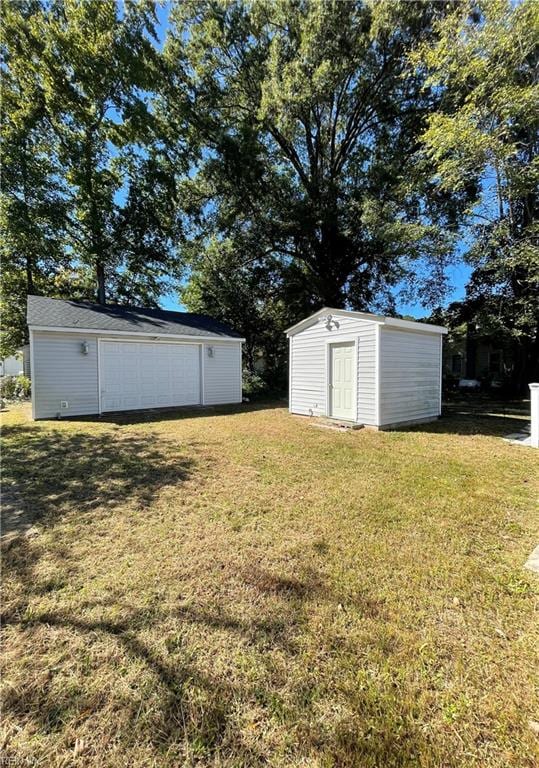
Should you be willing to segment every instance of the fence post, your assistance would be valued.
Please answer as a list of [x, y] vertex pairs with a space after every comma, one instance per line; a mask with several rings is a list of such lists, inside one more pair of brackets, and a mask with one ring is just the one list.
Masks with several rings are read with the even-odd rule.
[[531, 408], [531, 446], [539, 449], [539, 383], [530, 383], [529, 386], [530, 390]]

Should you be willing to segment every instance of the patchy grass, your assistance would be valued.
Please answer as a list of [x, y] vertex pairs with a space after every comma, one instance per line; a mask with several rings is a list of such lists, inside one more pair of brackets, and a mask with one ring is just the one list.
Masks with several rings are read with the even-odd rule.
[[5, 481], [16, 484], [38, 516], [37, 534], [18, 538], [3, 555], [3, 756], [37, 765], [135, 768], [192, 766], [426, 767], [531, 767], [537, 764], [539, 740], [529, 722], [539, 720], [535, 691], [538, 647], [537, 577], [521, 568], [537, 537], [538, 452], [504, 443], [497, 435], [517, 430], [512, 420], [458, 416], [406, 431], [387, 433], [318, 431], [280, 407], [254, 407], [211, 412], [155, 414], [106, 420], [31, 423], [24, 408], [15, 408], [4, 417], [3, 458]]

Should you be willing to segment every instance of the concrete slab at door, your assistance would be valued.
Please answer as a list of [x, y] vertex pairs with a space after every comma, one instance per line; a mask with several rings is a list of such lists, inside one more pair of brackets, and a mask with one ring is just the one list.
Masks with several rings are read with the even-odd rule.
[[352, 341], [330, 344], [329, 362], [330, 382], [329, 381], [330, 411], [331, 417], [354, 421], [356, 417], [355, 395], [356, 373], [354, 364], [355, 358], [355, 345]]

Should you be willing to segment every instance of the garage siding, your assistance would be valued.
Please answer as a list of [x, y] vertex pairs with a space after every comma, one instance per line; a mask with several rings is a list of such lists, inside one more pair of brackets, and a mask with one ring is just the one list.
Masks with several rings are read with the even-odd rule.
[[[242, 402], [241, 364], [241, 343], [208, 343], [204, 345], [204, 404], [211, 405], [234, 403]], [[213, 357], [208, 356], [208, 347], [213, 348]]]
[[[98, 385], [98, 352], [97, 335], [72, 333], [32, 331], [32, 382], [35, 418], [56, 418], [58, 414], [64, 417], [98, 414], [99, 410]], [[242, 401], [241, 386], [241, 342], [220, 342], [208, 345], [214, 347], [214, 358], [209, 358], [204, 344], [204, 391], [206, 404], [238, 403]], [[105, 334], [99, 338], [139, 342], [141, 337], [120, 336]], [[85, 341], [88, 345], [88, 354], [84, 356], [80, 347]], [[61, 408], [61, 401], [68, 402], [68, 408]]]
[[327, 342], [337, 342], [342, 338], [357, 338], [358, 380], [357, 387], [358, 409], [358, 422], [370, 425], [376, 424], [375, 375], [376, 323], [354, 318], [336, 317], [338, 328], [327, 329], [324, 321], [319, 321], [292, 336], [290, 356], [291, 375], [290, 408], [291, 412], [306, 415], [327, 415], [326, 360]]
[[[54, 418], [59, 414], [66, 417], [80, 415], [94, 414], [98, 412], [97, 342], [95, 337], [69, 333], [51, 333], [34, 331], [32, 346], [33, 357], [32, 388], [34, 392], [35, 418]], [[82, 354], [81, 347], [84, 342], [88, 342], [88, 355]], [[61, 409], [61, 401], [67, 401], [68, 409]]]
[[380, 377], [380, 422], [382, 426], [399, 422], [403, 422], [437, 417], [440, 412], [440, 356], [441, 350], [440, 335], [427, 333], [409, 332], [381, 327]]

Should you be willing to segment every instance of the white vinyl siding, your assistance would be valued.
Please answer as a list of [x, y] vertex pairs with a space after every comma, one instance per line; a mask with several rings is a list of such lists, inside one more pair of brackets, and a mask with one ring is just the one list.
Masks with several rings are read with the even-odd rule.
[[380, 372], [380, 425], [434, 418], [440, 414], [440, 358], [441, 350], [440, 335], [436, 334], [404, 331], [381, 327]]
[[367, 425], [376, 425], [376, 323], [365, 323], [359, 335], [358, 352], [358, 382], [357, 386], [358, 406], [358, 422]]
[[[204, 360], [204, 404], [212, 405], [242, 402], [242, 374], [241, 343], [206, 343], [203, 350]], [[210, 346], [213, 351], [213, 356], [209, 357], [208, 350]]]
[[[80, 415], [94, 414], [98, 412], [97, 344], [96, 338], [72, 333], [66, 334], [39, 332], [33, 331], [32, 387], [34, 391], [35, 418], [54, 418], [59, 414], [66, 417]], [[81, 347], [84, 342], [88, 342], [88, 355], [82, 354]], [[69, 403], [66, 409], [61, 408], [61, 401]]]
[[327, 342], [355, 339], [357, 346], [357, 421], [364, 424], [375, 425], [375, 335], [376, 323], [355, 318], [335, 317], [338, 326], [328, 330], [324, 322], [319, 321], [298, 332], [291, 337], [290, 362], [291, 385], [290, 390], [290, 412], [306, 415], [327, 415]]
[[[34, 408], [34, 418], [54, 418], [59, 414], [64, 417], [99, 414], [98, 353], [98, 339], [122, 342], [133, 341], [153, 345], [148, 341], [141, 342], [141, 337], [116, 336], [112, 333], [94, 334], [88, 333], [32, 331], [32, 380]], [[204, 404], [241, 403], [241, 343], [234, 341], [221, 341], [209, 345], [214, 347], [214, 358], [208, 358], [206, 344], [195, 343], [194, 347], [199, 351], [202, 347], [203, 360]], [[82, 345], [85, 341], [88, 345], [88, 354], [82, 354]], [[68, 402], [68, 408], [61, 408], [61, 401]], [[196, 364], [200, 365], [200, 353], [196, 358]]]

